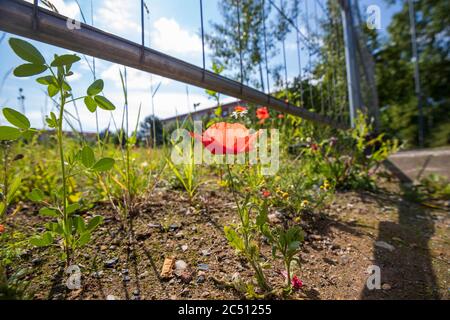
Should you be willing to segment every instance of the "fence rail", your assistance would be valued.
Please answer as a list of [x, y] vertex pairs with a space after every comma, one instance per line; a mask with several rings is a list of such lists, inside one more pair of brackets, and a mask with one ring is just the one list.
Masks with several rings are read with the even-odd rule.
[[293, 105], [235, 81], [149, 48], [82, 23], [79, 29], [70, 30], [67, 26], [67, 17], [61, 15], [20, 0], [0, 0], [0, 29], [4, 31], [77, 52], [144, 71], [206, 89], [213, 90], [248, 102], [267, 106], [276, 110], [304, 118], [318, 123], [328, 125], [340, 129], [346, 129], [348, 125], [335, 122], [330, 118]]

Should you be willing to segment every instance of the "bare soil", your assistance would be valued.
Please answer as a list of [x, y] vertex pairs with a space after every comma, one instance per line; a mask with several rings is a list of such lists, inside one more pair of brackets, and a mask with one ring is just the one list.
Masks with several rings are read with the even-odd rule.
[[[82, 272], [81, 289], [68, 290], [65, 283], [68, 275], [64, 273], [65, 267], [59, 260], [56, 248], [48, 249], [33, 248], [28, 251], [14, 268], [29, 268], [34, 271], [27, 276], [34, 299], [243, 299], [242, 293], [224, 284], [238, 278], [248, 282], [252, 280], [252, 270], [228, 245], [223, 233], [223, 227], [237, 219], [231, 195], [216, 185], [205, 185], [194, 205], [180, 192], [163, 187], [156, 188], [149, 199], [140, 204], [132, 224], [133, 236], [127, 237], [108, 205], [99, 205], [86, 215], [97, 213], [106, 217], [104, 224], [96, 231], [91, 242], [81, 251], [76, 261]], [[334, 201], [318, 212], [305, 215], [300, 223], [307, 235], [301, 254], [302, 266], [295, 272], [305, 285], [288, 299], [449, 299], [450, 272], [449, 211], [444, 209], [433, 209], [406, 201], [401, 197], [398, 183], [384, 182], [377, 193], [361, 192], [337, 192]], [[9, 226], [30, 235], [43, 225], [45, 219], [37, 215], [37, 211], [31, 207], [24, 209], [9, 220]], [[166, 280], [159, 277], [165, 257], [173, 257], [185, 261], [188, 267], [184, 273]], [[264, 272], [273, 286], [283, 286], [282, 264], [277, 262]], [[373, 265], [380, 267], [382, 289], [367, 289], [368, 268]], [[267, 259], [271, 259], [269, 246], [265, 245], [262, 253]], [[380, 240], [390, 245], [390, 249], [378, 246]]]

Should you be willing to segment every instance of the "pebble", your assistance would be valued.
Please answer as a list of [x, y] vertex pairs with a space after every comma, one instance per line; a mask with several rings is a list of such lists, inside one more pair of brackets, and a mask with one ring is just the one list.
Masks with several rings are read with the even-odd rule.
[[113, 258], [112, 258], [106, 261], [104, 264], [105, 267], [110, 268], [114, 267], [119, 261], [119, 258], [115, 257]]
[[199, 284], [204, 283], [206, 279], [204, 275], [199, 275], [197, 278], [196, 282]]
[[184, 237], [183, 232], [180, 231], [180, 233], [179, 231], [176, 235], [175, 233], [175, 238], [178, 238], [179, 239]]
[[189, 271], [185, 270], [182, 274], [181, 272], [180, 278], [183, 283], [188, 284], [192, 281], [192, 275]]
[[129, 282], [131, 280], [129, 276], [124, 276], [123, 279], [124, 282]]
[[186, 245], [182, 245], [181, 248], [183, 252], [187, 251], [188, 250], [188, 246]]
[[198, 264], [198, 269], [204, 271], [208, 271], [209, 269], [209, 268], [208, 264], [203, 263], [199, 263], [201, 264]]
[[392, 245], [386, 242], [382, 241], [376, 241], [375, 244], [375, 246], [386, 249], [392, 252], [393, 251], [395, 250], [395, 247]]
[[148, 273], [150, 272], [146, 271], [144, 272], [138, 275], [140, 276], [137, 276], [141, 279], [142, 279], [148, 276], [150, 274]]
[[182, 276], [180, 275], [186, 270], [188, 266], [186, 262], [182, 260], [177, 260], [175, 263], [175, 269], [174, 273], [178, 276]]
[[203, 256], [207, 256], [211, 255], [211, 252], [208, 250], [202, 250], [201, 253]]
[[188, 288], [186, 288], [182, 290], [181, 295], [181, 296], [185, 297], [189, 296], [190, 292]]
[[113, 295], [108, 295], [106, 298], [106, 300], [117, 300], [117, 298]]
[[391, 289], [391, 285], [387, 283], [385, 283], [382, 285], [382, 289], [385, 290], [390, 290]]

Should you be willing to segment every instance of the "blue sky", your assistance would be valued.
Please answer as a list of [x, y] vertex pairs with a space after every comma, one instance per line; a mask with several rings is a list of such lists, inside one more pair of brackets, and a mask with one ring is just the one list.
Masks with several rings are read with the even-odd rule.
[[[149, 4], [150, 16], [146, 18], [146, 45], [170, 55], [200, 66], [202, 62], [201, 41], [199, 34], [200, 23], [199, 0], [145, 0]], [[213, 103], [204, 93], [204, 89], [188, 86], [189, 97], [186, 93], [187, 86], [181, 83], [127, 68], [130, 112], [130, 126], [135, 127], [139, 106], [141, 106], [141, 119], [152, 112], [150, 94], [150, 80], [155, 87], [162, 83], [154, 98], [155, 114], [161, 118], [165, 118], [192, 110], [193, 103], [200, 103], [200, 108], [210, 107]], [[0, 44], [0, 85], [3, 77], [5, 79], [0, 92], [0, 106], [8, 106], [20, 110], [18, 100], [19, 88], [23, 88], [25, 97], [25, 110], [33, 125], [40, 129], [43, 125], [43, 114], [48, 112], [53, 108], [53, 104], [42, 91], [43, 87], [36, 83], [34, 78], [16, 78], [9, 73], [12, 68], [22, 63], [20, 59], [14, 55], [7, 42], [11, 34], [7, 34]], [[101, 29], [136, 42], [140, 42], [140, 0], [93, 0], [93, 16], [95, 26]], [[120, 66], [96, 59], [96, 75], [105, 81], [105, 95], [115, 103], [117, 110], [112, 115], [119, 124], [123, 103], [119, 74]], [[88, 64], [83, 60], [74, 69], [75, 75], [69, 80], [74, 90], [75, 96], [80, 96], [93, 80]], [[286, 41], [287, 55], [288, 75], [291, 79], [298, 74], [295, 34], [291, 34]], [[382, 28], [381, 33], [385, 31], [391, 17], [400, 8], [396, 6], [387, 6], [383, 0], [363, 0], [359, 2], [363, 7], [373, 4], [378, 5], [381, 10]], [[62, 14], [78, 20], [82, 20], [78, 7], [74, 0], [50, 0]], [[222, 21], [216, 6], [219, 0], [203, 0], [206, 32], [211, 29], [209, 21]], [[86, 109], [83, 104], [79, 102], [78, 107], [84, 131], [94, 131], [96, 127], [95, 118]], [[34, 41], [30, 41], [49, 59], [55, 53], [64, 53], [68, 51]], [[99, 115], [99, 129], [107, 127], [111, 123], [111, 114], [100, 110]], [[88, 22], [91, 22], [90, 0], [80, 0], [80, 4]], [[314, 28], [314, 0], [307, 0], [310, 8], [311, 28]], [[281, 61], [281, 53], [273, 60], [274, 64]], [[306, 51], [301, 53], [304, 61], [306, 61]], [[211, 65], [208, 53], [207, 66]], [[70, 106], [69, 111], [74, 112], [74, 106]], [[0, 123], [4, 123], [4, 119], [0, 116]], [[225, 96], [225, 101], [233, 99]]]

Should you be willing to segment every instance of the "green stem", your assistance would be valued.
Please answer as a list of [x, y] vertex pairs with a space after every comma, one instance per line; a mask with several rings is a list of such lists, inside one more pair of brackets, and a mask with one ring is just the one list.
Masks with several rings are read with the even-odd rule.
[[58, 144], [60, 160], [62, 176], [63, 198], [62, 204], [63, 210], [63, 223], [65, 231], [64, 234], [65, 241], [66, 261], [69, 266], [70, 262], [70, 238], [69, 233], [72, 230], [68, 230], [68, 226], [67, 205], [66, 201], [67, 197], [66, 183], [65, 160], [64, 161], [63, 138], [63, 119], [65, 103], [65, 97], [63, 89], [60, 90], [61, 98], [60, 110], [59, 115], [58, 130], [57, 134], [58, 138]]
[[7, 204], [8, 204], [7, 200], [8, 196], [8, 168], [7, 170], [8, 164], [8, 144], [7, 146], [5, 141], [4, 143], [6, 144], [2, 148], [4, 152], [4, 174], [3, 193], [3, 197], [2, 201], [4, 205], [3, 211], [1, 212], [0, 213], [0, 221], [4, 220], [3, 219], [3, 216], [7, 209]]

